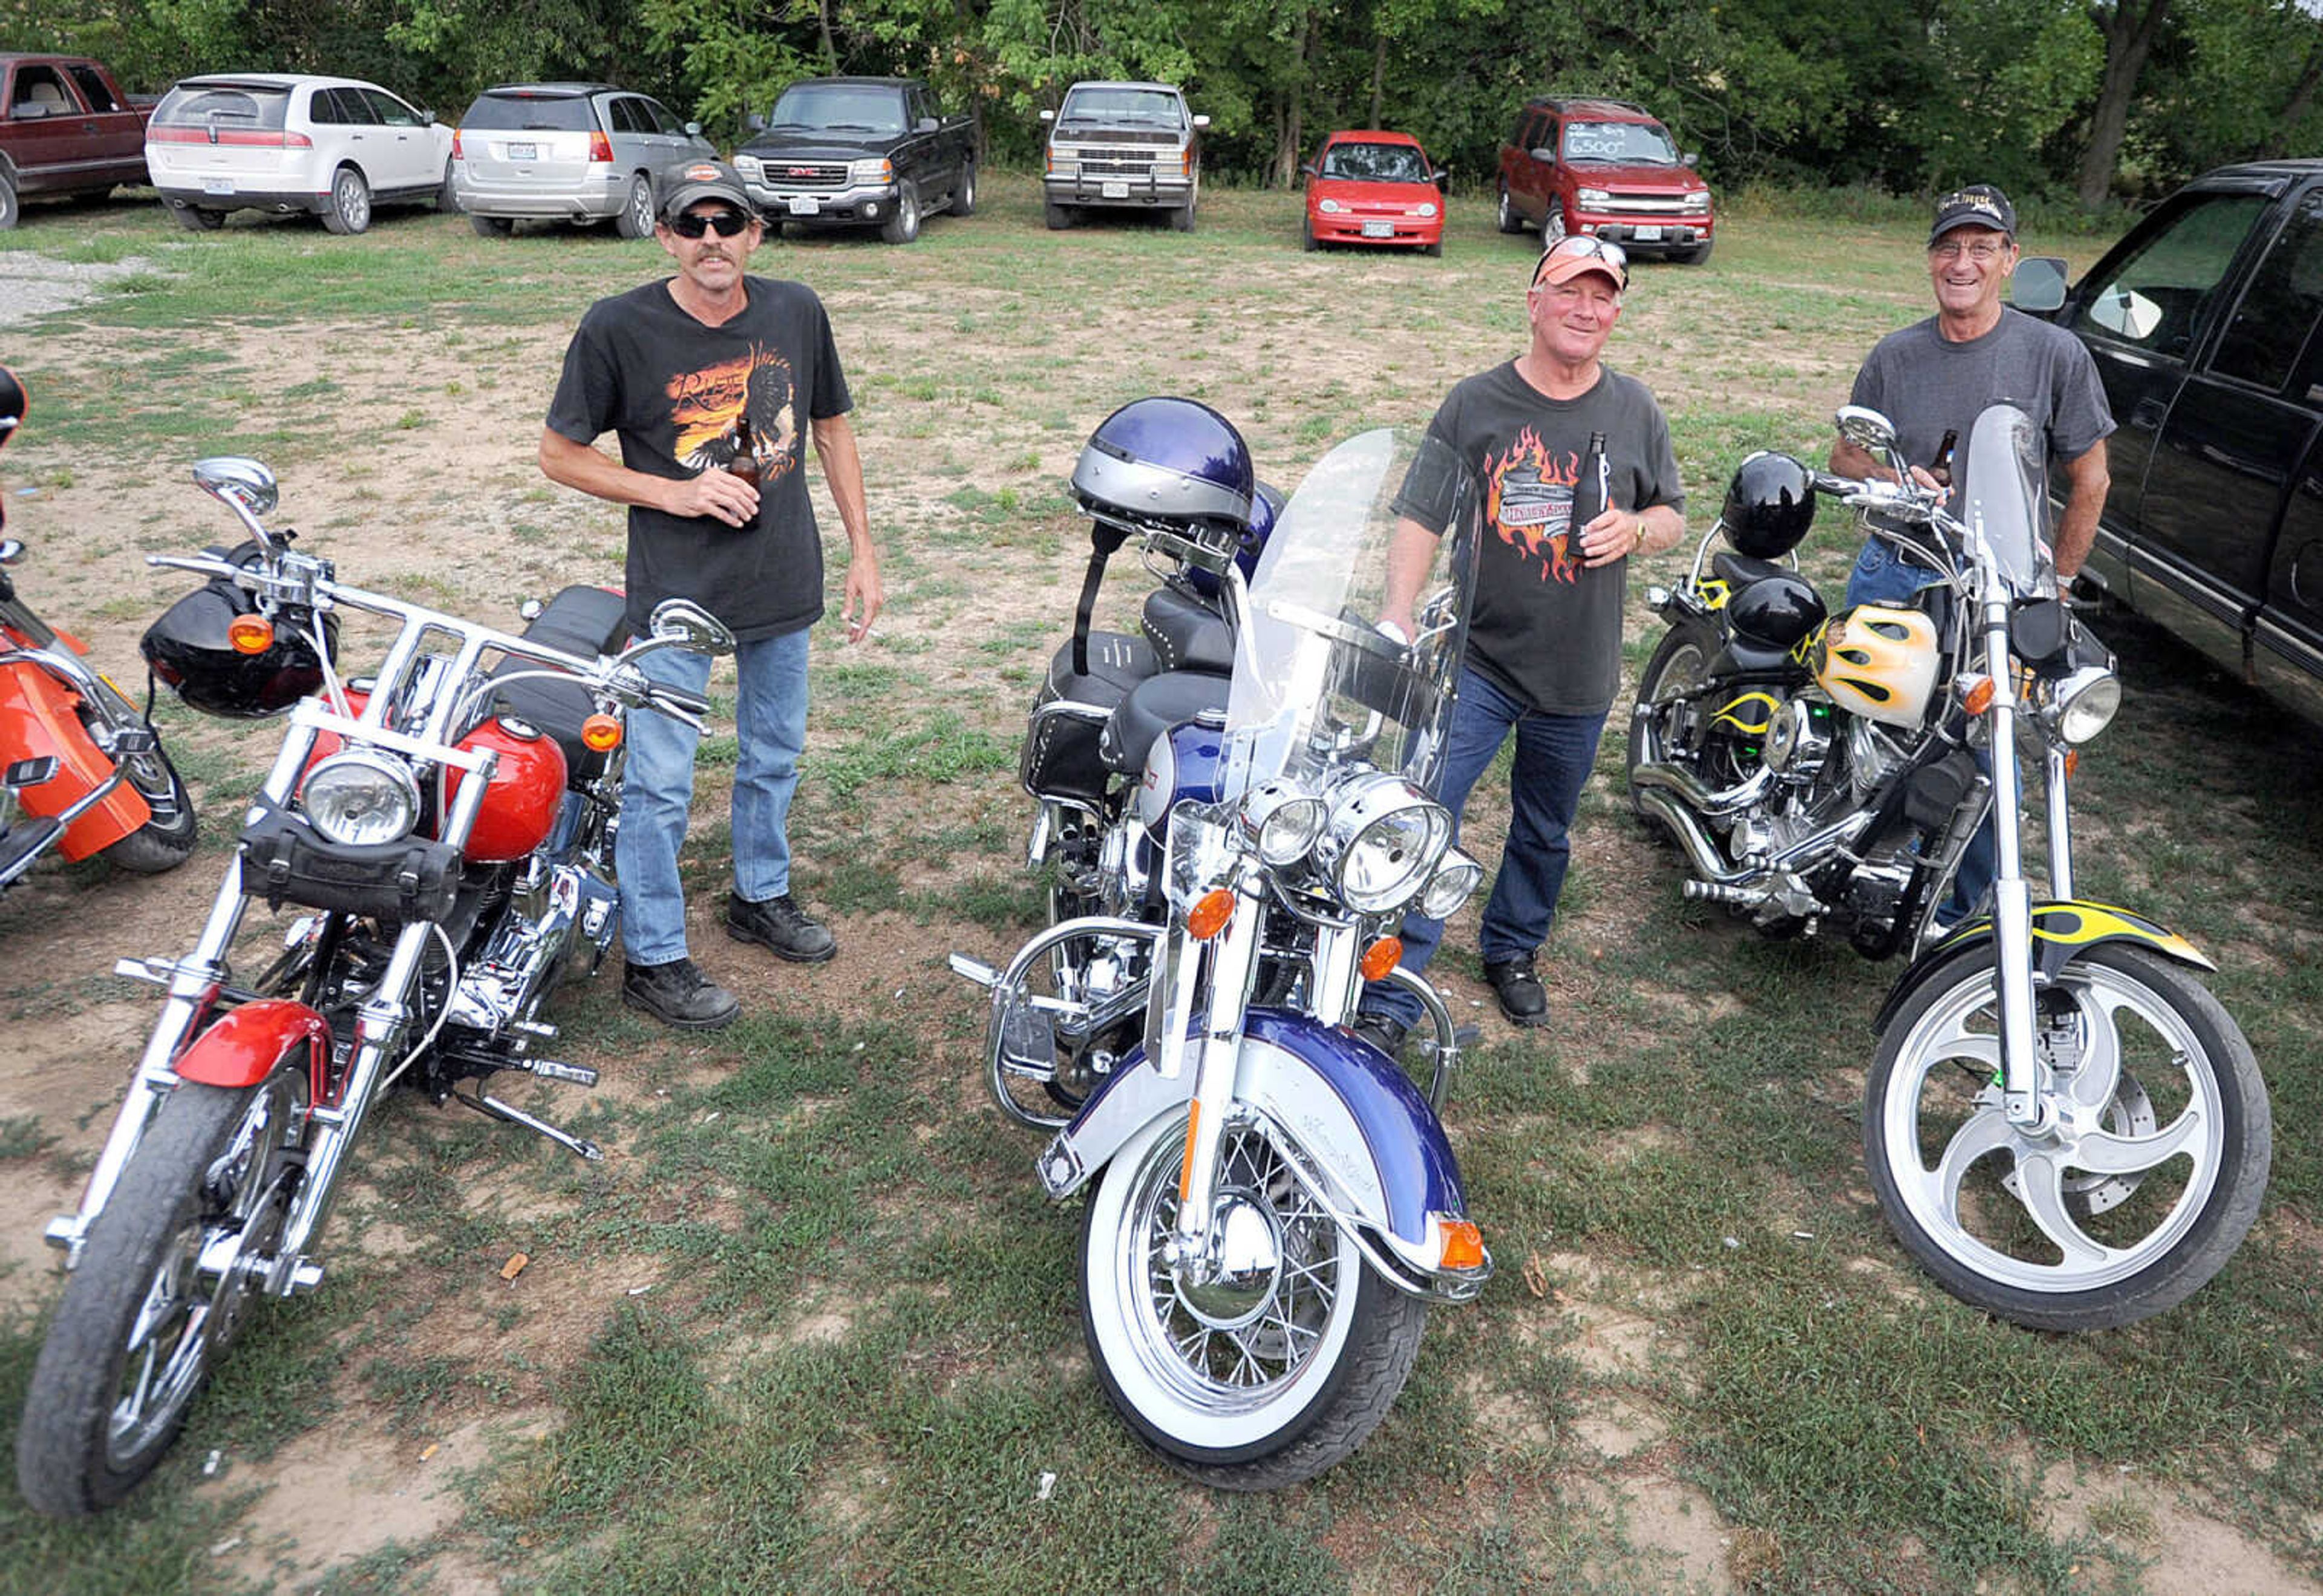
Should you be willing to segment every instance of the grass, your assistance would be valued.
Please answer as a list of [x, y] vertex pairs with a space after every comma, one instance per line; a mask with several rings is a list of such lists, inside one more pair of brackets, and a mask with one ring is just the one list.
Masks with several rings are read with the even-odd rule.
[[[1515, 1035], [1477, 1009], [1473, 936], [1455, 927], [1441, 967], [1483, 1038], [1455, 1086], [1448, 1123], [1500, 1275], [1480, 1303], [1433, 1314], [1411, 1385], [1361, 1454], [1313, 1485], [1256, 1502], [1200, 1491], [1157, 1464], [1110, 1411], [1080, 1343], [1077, 1214], [1040, 1197], [1025, 1138], [981, 1101], [982, 999], [941, 969], [942, 949], [1004, 958], [1040, 920], [1014, 771], [1024, 704], [1070, 619], [1088, 545], [1062, 484], [1083, 436], [1114, 406], [1154, 390], [1206, 398], [1245, 430], [1265, 478], [1290, 487], [1328, 441], [1362, 425], [1424, 420], [1450, 381], [1517, 350], [1529, 242], [1493, 234], [1484, 201], [1455, 196], [1442, 260], [1301, 253], [1285, 196], [1213, 191], [1191, 239], [1137, 223], [1046, 233], [1030, 182], [996, 174], [975, 221], [937, 219], [908, 251], [844, 238], [769, 243], [756, 263], [825, 298], [853, 385], [888, 599], [872, 645], [817, 637], [813, 730], [792, 825], [802, 896], [837, 921], [843, 955], [817, 972], [776, 969], [713, 931], [728, 875], [730, 729], [708, 745], [687, 868], [703, 961], [744, 991], [745, 1020], [714, 1037], [677, 1037], [623, 1009], [605, 977], [559, 995], [556, 1055], [606, 1069], [598, 1093], [511, 1087], [512, 1098], [607, 1145], [591, 1166], [455, 1108], [398, 1102], [382, 1114], [326, 1244], [326, 1289], [261, 1309], [168, 1463], [131, 1503], [90, 1525], [51, 1526], [0, 1500], [1, 1590], [187, 1591], [310, 1582], [334, 1531], [283, 1520], [280, 1449], [319, 1432], [350, 1457], [339, 1517], [360, 1525], [428, 1445], [472, 1436], [445, 1512], [387, 1542], [354, 1541], [331, 1588], [369, 1591], [1081, 1590], [2165, 1591], [2189, 1577], [2172, 1544], [2190, 1514], [2242, 1550], [2224, 1585], [2323, 1579], [2323, 1305], [2315, 1284], [2323, 1198], [2323, 979], [2313, 930], [2323, 896], [2323, 755], [2300, 728], [2147, 628], [2110, 622], [2130, 702], [2079, 777], [2083, 891], [2140, 906], [2206, 948], [2272, 1087], [2278, 1131], [2269, 1207], [2236, 1260], [2189, 1304], [2143, 1326], [2077, 1338], [2015, 1331], [1942, 1296], [1888, 1238], [1861, 1173], [1858, 1124], [1870, 1020], [1897, 972], [1819, 943], [1773, 944], [1678, 896], [1673, 862], [1639, 841], [1621, 795], [1621, 716], [1606, 735], [1547, 970], [1556, 1025]], [[162, 482], [196, 454], [258, 450], [311, 499], [301, 523], [353, 578], [481, 614], [619, 562], [619, 518], [538, 484], [528, 442], [578, 307], [656, 271], [655, 246], [550, 230], [486, 242], [454, 219], [392, 213], [358, 239], [250, 218], [197, 239], [128, 205], [27, 221], [5, 247], [139, 268], [126, 288], [45, 320], [22, 363], [39, 407], [8, 467], [54, 495], [19, 510], [44, 610], [91, 619], [102, 656], [133, 657], [140, 589], [73, 573], [222, 535], [205, 501]], [[1611, 353], [1664, 398], [1699, 527], [1742, 452], [1773, 445], [1819, 457], [1857, 360], [1878, 335], [1925, 312], [1919, 211], [1797, 210], [1748, 196], [1704, 270], [1643, 266]], [[0, 1016], [14, 1038], [75, 1025], [80, 1050], [16, 1076], [0, 1139], [13, 1214], [71, 1200], [147, 1011], [125, 1004], [105, 955], [53, 956], [55, 926], [124, 913], [185, 939], [275, 735], [170, 711], [163, 730], [203, 803], [207, 850], [179, 876], [133, 883], [96, 864], [40, 873], [0, 903]], [[17, 1409], [56, 1285], [19, 1263], [0, 1320], [0, 1413]], [[1853, 540], [1832, 516], [1805, 551], [1809, 575], [1840, 581]], [[458, 562], [407, 555], [393, 528], [427, 522], [462, 538]], [[1122, 626], [1144, 586], [1129, 559], [1114, 564], [1098, 624]], [[1506, 812], [1483, 784], [1468, 831], [1489, 861]], [[1655, 641], [1639, 581], [1624, 654], [1631, 679]], [[455, 470], [431, 452], [477, 435], [508, 441]], [[2032, 236], [2087, 266], [2102, 238]]]

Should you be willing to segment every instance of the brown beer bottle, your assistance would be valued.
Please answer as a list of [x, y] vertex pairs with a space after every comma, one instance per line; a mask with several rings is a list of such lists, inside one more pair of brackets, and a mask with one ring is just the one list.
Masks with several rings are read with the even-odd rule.
[[725, 469], [754, 487], [760, 485], [761, 467], [756, 450], [756, 439], [745, 408], [738, 419], [735, 438], [735, 453]]
[[1959, 435], [1957, 429], [1946, 429], [1929, 471], [1939, 485], [1948, 490], [1951, 487], [1953, 477], [1953, 458]]

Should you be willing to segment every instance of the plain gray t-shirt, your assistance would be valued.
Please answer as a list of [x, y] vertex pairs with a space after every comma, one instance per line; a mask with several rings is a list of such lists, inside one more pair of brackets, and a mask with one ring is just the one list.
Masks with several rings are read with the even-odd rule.
[[2051, 467], [2074, 460], [2116, 428], [2093, 358], [2077, 337], [2062, 329], [2004, 306], [1998, 325], [1979, 338], [1956, 343], [1942, 338], [1933, 316], [1884, 337], [1869, 353], [1855, 380], [1850, 401], [1878, 410], [1893, 422], [1907, 464], [1932, 466], [1947, 431], [1956, 431], [1951, 507], [1956, 513], [1964, 502], [1968, 446], [1974, 420], [1987, 407], [2004, 400], [2020, 407], [2045, 434]]
[[1666, 420], [1645, 386], [1606, 367], [1589, 391], [1572, 400], [1553, 399], [1523, 380], [1512, 361], [1463, 381], [1452, 390], [1429, 424], [1477, 476], [1486, 512], [1469, 637], [1468, 663], [1536, 710], [1568, 715], [1608, 712], [1618, 692], [1628, 559], [1586, 569], [1570, 545], [1574, 491], [1591, 433], [1605, 434], [1611, 506], [1632, 511], [1661, 504], [1683, 510], [1684, 494]]

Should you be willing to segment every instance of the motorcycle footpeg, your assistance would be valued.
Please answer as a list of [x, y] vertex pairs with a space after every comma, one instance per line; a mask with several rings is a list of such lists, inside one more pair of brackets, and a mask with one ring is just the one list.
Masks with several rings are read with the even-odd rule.
[[948, 956], [948, 967], [955, 973], [987, 989], [996, 986], [1000, 974], [991, 967], [961, 954], [955, 953]]
[[600, 1074], [596, 1069], [548, 1059], [526, 1059], [520, 1067], [528, 1072], [538, 1078], [584, 1087], [593, 1087], [599, 1083]]
[[1003, 1065], [1009, 1072], [1044, 1080], [1054, 1077], [1056, 1043], [1054, 1025], [1048, 1015], [1025, 1004], [1012, 1006], [1002, 1018], [1001, 1055]]

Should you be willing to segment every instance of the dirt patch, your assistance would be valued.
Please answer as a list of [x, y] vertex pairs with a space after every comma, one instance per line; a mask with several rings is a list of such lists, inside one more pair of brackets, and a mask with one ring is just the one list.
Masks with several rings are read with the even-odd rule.
[[2165, 1483], [2143, 1479], [2129, 1467], [2095, 1465], [2086, 1471], [2054, 1463], [2042, 1473], [2038, 1496], [2047, 1510], [2050, 1533], [2060, 1537], [2090, 1535], [2140, 1562], [2145, 1587], [2157, 1591], [2267, 1592], [2271, 1596], [2314, 1596], [2323, 1585], [2285, 1564], [2271, 1549], [2248, 1538]]

